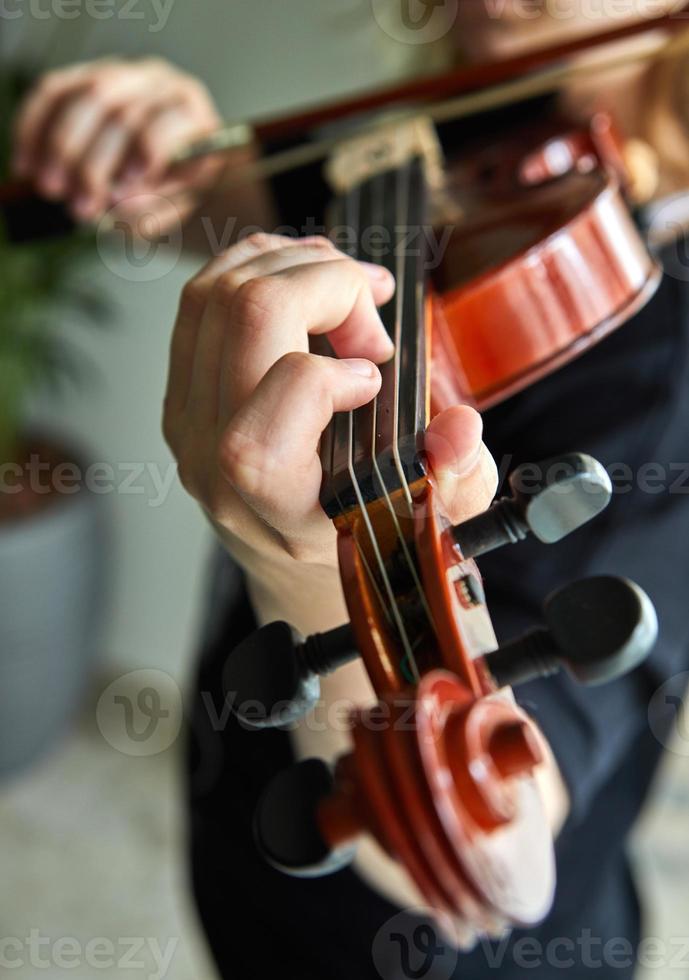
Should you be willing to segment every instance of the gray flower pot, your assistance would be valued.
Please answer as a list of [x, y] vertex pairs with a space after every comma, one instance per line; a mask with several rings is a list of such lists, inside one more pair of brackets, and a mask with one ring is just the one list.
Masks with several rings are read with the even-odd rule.
[[84, 490], [53, 502], [37, 515], [0, 525], [0, 780], [19, 771], [56, 744], [74, 718], [90, 680], [98, 652], [98, 628], [103, 596], [105, 550], [102, 500]]

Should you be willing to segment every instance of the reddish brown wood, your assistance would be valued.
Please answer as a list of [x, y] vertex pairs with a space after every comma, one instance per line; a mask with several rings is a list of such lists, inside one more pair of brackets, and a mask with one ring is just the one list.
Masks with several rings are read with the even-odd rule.
[[461, 602], [463, 583], [471, 575], [480, 583], [481, 577], [475, 562], [463, 560], [457, 549], [451, 547], [449, 536], [444, 533], [449, 524], [442, 516], [436, 505], [433, 485], [429, 482], [414, 496], [415, 532], [415, 545], [426, 593], [438, 638], [440, 657], [438, 664], [461, 678], [475, 698], [494, 690], [480, 666], [480, 657], [497, 646], [486, 604], [472, 605]]
[[[366, 507], [384, 562], [390, 563], [402, 530], [410, 553], [416, 555], [433, 625], [422, 652], [417, 645], [424, 635], [411, 633], [422, 670], [418, 685], [406, 679], [400, 665], [404, 652], [381, 599], [381, 585], [373, 582], [369, 570], [377, 568], [362, 513], [353, 512], [338, 521], [341, 573], [353, 630], [379, 701], [371, 708], [354, 711], [352, 718], [353, 751], [337, 763], [335, 792], [320, 804], [317, 817], [324, 838], [336, 849], [367, 832], [407, 870], [427, 904], [482, 933], [510, 923], [533, 924], [547, 911], [553, 888], [552, 848], [547, 822], [531, 772], [541, 759], [539, 738], [533, 724], [504, 692], [498, 693], [481, 659], [496, 643], [485, 604], [480, 599], [480, 575], [474, 562], [465, 561], [444, 532], [448, 523], [438, 505], [432, 481], [423, 478], [412, 486], [412, 513], [404, 517], [405, 500], [394, 497], [396, 521], [392, 521], [388, 506], [378, 501]], [[411, 597], [400, 591], [395, 597], [401, 608], [408, 608]], [[473, 576], [475, 589], [467, 589], [466, 576]]]
[[661, 273], [635, 228], [615, 177], [598, 169], [588, 174], [573, 173], [543, 185], [528, 188], [511, 204], [492, 203], [454, 225], [442, 266], [433, 274], [436, 286], [432, 310], [434, 356], [433, 413], [460, 401], [468, 401], [485, 410], [577, 356], [625, 322], [646, 302], [658, 285]]
[[[428, 905], [481, 933], [501, 928], [507, 923], [534, 924], [548, 911], [554, 885], [554, 868], [547, 820], [531, 772], [542, 758], [539, 738], [531, 721], [505, 694], [476, 698], [454, 674], [443, 671], [425, 673], [417, 690], [409, 689], [403, 697], [388, 695], [375, 708], [357, 711], [353, 718], [353, 752], [339, 761], [337, 790], [319, 806], [318, 821], [325, 838], [337, 848], [364, 832], [370, 832], [384, 849], [405, 867]], [[389, 723], [381, 726], [381, 707], [385, 707]]]

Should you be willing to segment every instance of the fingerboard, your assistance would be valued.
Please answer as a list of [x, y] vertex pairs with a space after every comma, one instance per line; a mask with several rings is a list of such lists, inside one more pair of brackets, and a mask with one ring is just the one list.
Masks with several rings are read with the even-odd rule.
[[349, 413], [337, 413], [324, 433], [320, 451], [323, 473], [321, 504], [331, 518], [364, 503], [372, 502], [409, 484], [425, 472], [420, 454], [422, 436], [427, 420], [426, 382], [425, 281], [427, 230], [424, 225], [426, 189], [421, 158], [414, 158], [401, 167], [378, 174], [335, 201], [330, 229], [337, 243], [347, 237], [350, 245], [344, 250], [355, 258], [382, 265], [394, 274], [397, 286], [395, 296], [380, 310], [382, 321], [395, 346], [395, 358], [381, 366], [382, 386], [374, 402]]

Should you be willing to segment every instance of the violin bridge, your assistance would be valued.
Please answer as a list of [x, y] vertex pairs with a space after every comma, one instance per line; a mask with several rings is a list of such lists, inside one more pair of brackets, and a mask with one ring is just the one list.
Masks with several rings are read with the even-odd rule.
[[362, 183], [382, 173], [401, 167], [415, 157], [420, 157], [423, 162], [426, 182], [431, 189], [440, 190], [444, 184], [444, 161], [442, 148], [434, 124], [430, 118], [421, 115], [377, 124], [374, 128], [344, 140], [335, 150], [325, 166], [325, 175], [336, 194], [346, 194]]

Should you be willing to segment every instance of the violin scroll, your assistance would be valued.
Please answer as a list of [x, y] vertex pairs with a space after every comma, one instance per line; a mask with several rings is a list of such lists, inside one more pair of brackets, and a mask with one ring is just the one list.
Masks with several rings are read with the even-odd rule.
[[[314, 707], [320, 695], [318, 678], [361, 656], [376, 693], [374, 704], [351, 712], [351, 749], [331, 767], [311, 758], [277, 774], [264, 791], [255, 814], [255, 841], [270, 864], [289, 874], [310, 877], [332, 873], [352, 861], [359, 838], [366, 833], [403, 866], [429, 906], [460, 920], [478, 934], [494, 934], [509, 924], [533, 925], [548, 912], [554, 887], [554, 863], [547, 820], [533, 772], [542, 760], [542, 737], [532, 719], [515, 703], [507, 687], [566, 668], [581, 683], [598, 684], [631, 670], [650, 652], [657, 630], [655, 611], [641, 588], [626, 580], [602, 575], [571, 584], [550, 595], [544, 604], [544, 624], [516, 640], [497, 647], [474, 557], [532, 534], [543, 542], [556, 542], [603, 510], [611, 496], [610, 480], [600, 463], [583, 454], [570, 454], [516, 470], [510, 477], [511, 496], [499, 500], [486, 512], [453, 528], [436, 505], [432, 482], [426, 479], [413, 488], [411, 516], [397, 519], [405, 548], [388, 547], [380, 567], [399, 609], [404, 610], [418, 670], [406, 672], [404, 648], [380, 609], [360, 602], [367, 587], [375, 598], [376, 588], [363, 577], [342, 575], [352, 623], [305, 639], [286, 623], [272, 623], [243, 641], [228, 658], [223, 675], [224, 690], [241, 722], [260, 729], [291, 724]], [[359, 556], [350, 525], [344, 520], [340, 530], [340, 560]], [[387, 512], [374, 502], [368, 517], [382, 528]], [[427, 624], [415, 633], [416, 619], [427, 605]], [[389, 674], [379, 672], [377, 656], [395, 667]]]

